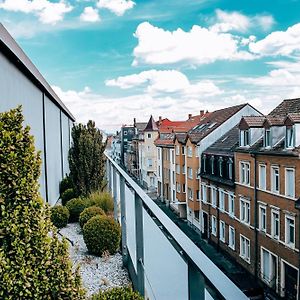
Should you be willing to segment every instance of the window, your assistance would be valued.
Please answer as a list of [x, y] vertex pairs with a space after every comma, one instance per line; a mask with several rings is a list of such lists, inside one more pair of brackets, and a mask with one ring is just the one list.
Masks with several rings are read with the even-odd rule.
[[241, 198], [240, 201], [240, 221], [247, 224], [250, 224], [250, 202], [246, 200]]
[[215, 187], [211, 187], [211, 196], [212, 206], [215, 207], [216, 207], [217, 201], [217, 191]]
[[250, 263], [250, 240], [245, 237], [246, 236], [240, 235], [240, 256], [249, 263]]
[[172, 181], [173, 185], [175, 181], [175, 173], [176, 172], [172, 171]]
[[193, 200], [193, 190], [190, 188], [188, 188], [188, 196], [189, 200]]
[[179, 149], [180, 149], [178, 145], [176, 145], [176, 155], [177, 155], [181, 154], [179, 153]]
[[229, 214], [230, 216], [234, 216], [235, 212], [234, 201], [234, 195], [233, 193], [229, 193], [228, 196], [228, 206]]
[[185, 184], [182, 184], [182, 192], [185, 193], [186, 193], [186, 188]]
[[229, 238], [228, 245], [231, 249], [235, 250], [235, 229], [231, 226], [229, 226]]
[[194, 211], [194, 216], [195, 220], [199, 222], [199, 211]]
[[211, 229], [212, 235], [216, 236], [217, 234], [217, 220], [215, 216], [212, 216], [211, 219]]
[[279, 215], [279, 211], [275, 210], [272, 210], [271, 213], [271, 234], [274, 239], [279, 239], [280, 230]]
[[269, 129], [265, 129], [264, 138], [264, 146], [267, 147], [271, 147], [271, 130]]
[[229, 158], [228, 163], [228, 176], [231, 181], [233, 178], [233, 162], [232, 158]]
[[272, 192], [277, 193], [279, 193], [279, 182], [280, 184], [279, 177], [279, 167], [272, 166], [271, 169], [271, 186]]
[[185, 146], [182, 146], [182, 155], [185, 155]]
[[287, 127], [286, 130], [286, 148], [293, 148], [295, 147], [295, 143], [294, 128], [292, 127]]
[[277, 274], [277, 257], [273, 255], [268, 251], [262, 248], [261, 251], [261, 262], [262, 260], [261, 267], [261, 276], [264, 281], [270, 286], [274, 288], [276, 288]]
[[292, 168], [286, 168], [285, 171], [285, 195], [289, 197], [295, 197], [295, 170]]
[[179, 194], [181, 190], [180, 186], [180, 183], [176, 183], [176, 189]]
[[127, 131], [124, 131], [124, 135], [127, 135]]
[[264, 164], [260, 164], [259, 167], [259, 188], [263, 190], [266, 190], [266, 166]]
[[203, 185], [201, 186], [202, 190], [202, 201], [206, 203], [207, 201], [207, 189], [206, 185]]
[[264, 232], [266, 232], [266, 207], [264, 206], [259, 206], [259, 229]]
[[182, 174], [185, 174], [186, 172], [186, 168], [185, 163], [182, 167]]
[[158, 156], [158, 160], [160, 160], [160, 148], [158, 148], [157, 151]]
[[200, 191], [198, 189], [196, 192], [197, 201], [201, 200], [200, 199]]
[[220, 241], [224, 242], [225, 244], [225, 223], [224, 221], [220, 221]]
[[193, 169], [189, 167], [187, 169], [188, 173], [188, 177], [191, 179], [193, 179]]
[[204, 153], [203, 158], [203, 172], [206, 173], [206, 156]]
[[240, 162], [240, 183], [247, 185], [250, 185], [250, 163], [246, 162]]
[[148, 167], [152, 167], [153, 165], [152, 159], [148, 159]]
[[193, 155], [193, 151], [192, 147], [188, 146], [187, 151], [187, 153], [188, 157], [192, 157]]
[[295, 244], [295, 220], [293, 216], [286, 215], [285, 218], [285, 243], [290, 247], [294, 248]]
[[174, 150], [170, 150], [171, 152], [171, 160], [174, 165], [175, 161]]
[[225, 195], [224, 191], [220, 189], [219, 192], [219, 208], [221, 211], [225, 211]]
[[195, 156], [198, 157], [199, 157], [199, 146], [197, 146], [195, 150], [197, 150], [195, 152]]
[[240, 146], [243, 147], [249, 146], [250, 142], [249, 135], [249, 130], [241, 130], [240, 133]]
[[180, 174], [180, 165], [176, 164], [176, 173], [179, 174]]
[[218, 162], [219, 164], [219, 174], [221, 178], [223, 175], [223, 168], [222, 170], [223, 164], [223, 159], [224, 158], [220, 157]]
[[211, 159], [211, 174], [214, 174], [214, 157], [212, 154]]

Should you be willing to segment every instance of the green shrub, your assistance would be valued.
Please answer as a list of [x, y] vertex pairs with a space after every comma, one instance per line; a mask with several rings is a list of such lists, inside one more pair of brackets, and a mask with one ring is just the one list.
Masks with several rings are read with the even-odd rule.
[[69, 258], [66, 240], [60, 241], [50, 218], [50, 208], [39, 198], [39, 183], [41, 158], [39, 153], [35, 152], [34, 139], [30, 134], [29, 127], [23, 128], [23, 119], [21, 107], [5, 113], [0, 113], [0, 247], [0, 299], [12, 300], [17, 299], [54, 299], [75, 300], [85, 299], [83, 290], [81, 286], [78, 270], [73, 274], [72, 264]]
[[121, 235], [121, 232], [119, 224], [115, 222], [112, 218], [105, 216], [94, 216], [84, 225], [83, 230], [83, 236], [86, 246], [90, 253], [101, 256], [105, 250], [111, 254], [115, 254], [119, 247]]
[[66, 190], [61, 194], [62, 205], [66, 205], [66, 204], [68, 201], [77, 197], [77, 193], [71, 188], [70, 188]]
[[91, 300], [143, 300], [143, 296], [142, 298], [139, 293], [132, 290], [131, 288], [127, 287], [117, 287], [105, 291], [101, 291], [97, 294], [92, 296]]
[[71, 200], [67, 202], [66, 206], [70, 213], [69, 222], [78, 222], [80, 213], [88, 206], [87, 203], [86, 199], [80, 198], [74, 198], [76, 199], [71, 199]]
[[70, 214], [69, 215], [69, 211], [65, 206], [59, 205], [51, 208], [51, 220], [54, 225], [58, 228], [62, 228], [66, 226], [67, 226]]
[[60, 183], [59, 190], [61, 196], [67, 189], [73, 189], [73, 184], [69, 176], [64, 177]]
[[111, 195], [107, 192], [92, 192], [88, 197], [89, 201], [91, 206], [97, 206], [101, 208], [105, 211], [106, 214], [109, 214], [113, 212], [114, 208], [114, 203]]
[[87, 221], [91, 219], [93, 217], [97, 215], [105, 215], [104, 211], [99, 207], [95, 206], [91, 206], [84, 209], [82, 213], [81, 211], [79, 218], [79, 222], [82, 229], [84, 225], [85, 225]]

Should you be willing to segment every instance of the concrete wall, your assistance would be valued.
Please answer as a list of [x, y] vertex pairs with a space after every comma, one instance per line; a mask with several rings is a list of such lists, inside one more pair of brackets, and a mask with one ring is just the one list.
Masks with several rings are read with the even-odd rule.
[[[16, 107], [22, 104], [25, 121], [25, 125], [31, 126], [31, 134], [34, 135], [36, 149], [41, 151], [42, 164], [41, 168], [40, 187], [41, 196], [52, 205], [58, 200], [59, 194], [59, 183], [63, 175], [69, 171], [68, 162], [67, 158], [70, 142], [70, 126], [72, 122], [66, 114], [46, 96], [43, 92], [0, 52], [0, 113]], [[44, 124], [45, 126], [45, 137], [44, 134]]]

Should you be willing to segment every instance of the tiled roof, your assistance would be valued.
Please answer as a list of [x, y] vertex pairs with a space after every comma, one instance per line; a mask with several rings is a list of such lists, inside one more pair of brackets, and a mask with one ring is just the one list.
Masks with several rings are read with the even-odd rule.
[[239, 129], [237, 124], [235, 127], [234, 127], [225, 134], [220, 138], [213, 144], [204, 151], [204, 153], [217, 153], [222, 155], [223, 154], [228, 154], [233, 155], [234, 150], [239, 146]]
[[287, 99], [280, 103], [274, 110], [269, 113], [269, 116], [282, 116], [284, 117], [289, 114], [294, 113], [299, 113], [300, 111], [300, 98], [296, 98], [294, 99]]
[[188, 136], [193, 143], [197, 143], [206, 136], [235, 114], [247, 105], [248, 104], [242, 104], [236, 106], [228, 107], [223, 109], [217, 110], [211, 113], [204, 119], [196, 126], [188, 132]]
[[288, 116], [294, 123], [300, 123], [300, 113], [289, 113]]
[[143, 131], [147, 125], [147, 123], [145, 122], [137, 122], [135, 123], [135, 127], [136, 127], [138, 131]]
[[262, 127], [265, 120], [265, 116], [247, 116], [243, 117], [243, 119], [247, 124], [250, 127]]
[[285, 118], [280, 116], [266, 116], [265, 121], [266, 122], [271, 126], [283, 126], [284, 124], [284, 122]]
[[158, 131], [158, 127], [155, 121], [154, 120], [152, 115], [151, 115], [149, 120], [144, 130], [145, 131]]

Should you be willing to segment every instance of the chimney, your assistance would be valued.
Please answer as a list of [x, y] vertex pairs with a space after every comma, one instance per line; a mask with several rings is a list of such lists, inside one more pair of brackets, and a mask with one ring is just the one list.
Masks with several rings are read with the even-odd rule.
[[188, 114], [188, 119], [191, 119], [192, 118], [192, 114]]
[[134, 127], [136, 127], [136, 118], [134, 118]]
[[159, 122], [158, 120], [159, 124], [161, 124], [162, 120], [162, 116], [159, 116]]
[[200, 110], [200, 116], [203, 116], [204, 114], [204, 110]]

